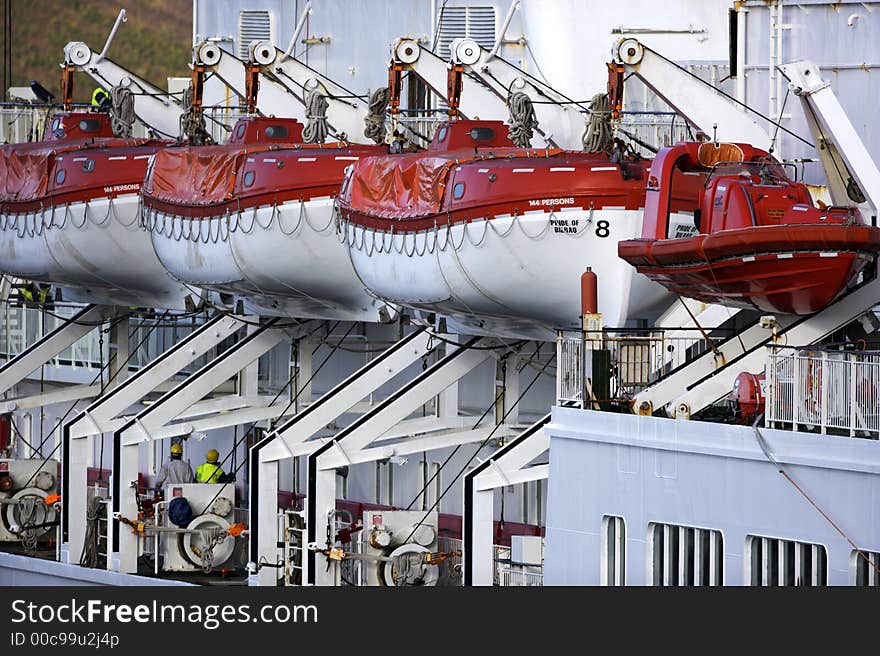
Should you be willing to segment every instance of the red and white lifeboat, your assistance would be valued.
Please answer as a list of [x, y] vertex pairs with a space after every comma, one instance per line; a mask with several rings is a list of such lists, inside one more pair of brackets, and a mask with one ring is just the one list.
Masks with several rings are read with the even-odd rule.
[[[507, 127], [500, 121], [461, 120], [440, 125], [427, 152], [367, 158], [357, 162], [340, 191], [339, 206], [346, 244], [358, 275], [374, 294], [393, 303], [452, 317], [462, 330], [548, 340], [556, 329], [580, 328], [580, 277], [589, 266], [599, 277], [599, 307], [605, 326], [622, 327], [634, 319], [653, 320], [673, 299], [662, 287], [639, 275], [616, 257], [615, 242], [641, 234], [647, 161], [613, 161], [607, 154], [516, 148], [507, 136]], [[683, 220], [693, 222], [694, 201], [675, 202], [675, 211], [688, 212]]]
[[364, 156], [387, 152], [387, 148], [338, 142], [319, 145], [302, 144], [303, 125], [294, 119], [252, 117], [240, 119], [226, 145], [181, 148], [158, 153], [144, 183], [146, 219], [156, 253], [169, 272], [180, 281], [246, 299], [264, 313], [301, 317], [375, 321], [386, 317], [383, 304], [371, 296], [357, 278], [338, 234], [334, 218], [334, 202], [346, 168]]
[[[855, 281], [861, 271], [880, 251], [880, 229], [865, 224], [859, 211], [852, 207], [815, 207], [805, 185], [792, 181], [778, 162], [765, 151], [741, 144], [686, 143], [663, 149], [655, 159], [650, 173], [642, 238], [619, 243], [618, 254], [640, 272], [675, 293], [706, 302], [776, 313], [806, 315], [824, 308]], [[678, 234], [669, 226], [670, 197], [684, 173], [703, 182], [697, 219], [698, 234]]]
[[158, 149], [168, 146], [170, 142], [114, 138], [108, 114], [64, 112], [55, 115], [42, 142], [8, 145], [0, 149], [0, 270], [7, 275], [63, 286], [65, 300], [183, 309], [188, 290], [168, 275], [154, 253], [147, 233], [141, 228], [139, 193], [149, 160]]

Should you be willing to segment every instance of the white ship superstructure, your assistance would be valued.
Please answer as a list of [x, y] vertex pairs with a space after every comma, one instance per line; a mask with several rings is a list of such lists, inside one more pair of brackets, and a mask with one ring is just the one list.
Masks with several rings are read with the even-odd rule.
[[[650, 281], [618, 257], [617, 241], [642, 237], [653, 198], [671, 192], [645, 159], [682, 140], [702, 149], [692, 208], [671, 213], [668, 242], [698, 234], [710, 218], [695, 210], [717, 169], [752, 147], [778, 159], [792, 186], [807, 183], [817, 215], [845, 205], [876, 227], [880, 176], [869, 92], [876, 74], [876, 2], [632, 2], [625, 12], [607, 3], [512, 1], [241, 0], [193, 3], [193, 101], [205, 122], [188, 133], [232, 145], [190, 148], [203, 173], [192, 190], [166, 186], [158, 204], [141, 190], [112, 201], [130, 235], [94, 221], [73, 241], [55, 226], [5, 231], [0, 257], [31, 264], [2, 281], [0, 393], [0, 579], [181, 584], [227, 582], [257, 586], [880, 585], [880, 528], [871, 503], [880, 485], [876, 261], [811, 315], [771, 315], [683, 298]], [[472, 191], [489, 199], [502, 171], [526, 177], [528, 158], [587, 148], [597, 138], [615, 176], [637, 167], [644, 175], [644, 204], [452, 218], [456, 205], [443, 205], [448, 222], [410, 230], [409, 197], [460, 200]], [[178, 137], [182, 81], [166, 93], [121, 70], [106, 57], [121, 18], [100, 54], [77, 42], [65, 50], [69, 66], [115, 86], [137, 89], [135, 116], [159, 138]], [[400, 150], [426, 147], [436, 132], [470, 120], [475, 143], [487, 125], [531, 132], [531, 151], [498, 138], [490, 146], [507, 158], [496, 168], [475, 145], [443, 166]], [[397, 198], [396, 227], [348, 215], [352, 177], [374, 157], [388, 178], [375, 180], [377, 207]], [[275, 192], [334, 148], [358, 159], [336, 165], [340, 185], [309, 198], [268, 198]], [[236, 137], [239, 120], [257, 131], [296, 124], [321, 137], [309, 144]], [[156, 484], [173, 454], [203, 474], [206, 461], [223, 470], [215, 479]], [[265, 179], [273, 180], [263, 198], [231, 210]], [[806, 212], [808, 204], [791, 202], [772, 216]], [[69, 207], [71, 226], [85, 223], [78, 207]], [[613, 155], [614, 137], [629, 149]]]

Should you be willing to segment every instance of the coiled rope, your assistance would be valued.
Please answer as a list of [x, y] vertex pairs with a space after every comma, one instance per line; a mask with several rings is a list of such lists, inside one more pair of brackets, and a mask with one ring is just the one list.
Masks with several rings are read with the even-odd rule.
[[99, 521], [106, 516], [106, 507], [103, 503], [104, 499], [96, 496], [90, 499], [87, 507], [86, 526], [86, 531], [83, 548], [79, 563], [81, 567], [98, 568], [100, 559], [99, 550]]
[[212, 140], [206, 129], [206, 124], [204, 116], [201, 112], [196, 112], [193, 102], [193, 88], [191, 83], [182, 94], [182, 111], [179, 124], [180, 128], [179, 140], [186, 140], [192, 145], [199, 145], [210, 144]]
[[306, 108], [307, 124], [303, 132], [303, 142], [313, 144], [321, 144], [325, 143], [329, 132], [326, 114], [329, 104], [326, 95], [318, 89], [314, 89], [308, 93], [306, 100]]
[[532, 102], [526, 93], [519, 91], [510, 93], [507, 101], [510, 118], [509, 137], [516, 146], [522, 148], [530, 148], [534, 129], [538, 126]]
[[598, 92], [592, 99], [589, 105], [590, 118], [582, 138], [584, 152], [592, 153], [605, 151], [611, 142], [613, 135], [610, 116], [610, 106], [607, 94]]
[[110, 97], [111, 102], [109, 111], [111, 119], [112, 131], [117, 137], [126, 138], [131, 138], [134, 122], [136, 118], [134, 107], [134, 94], [130, 88], [117, 85], [111, 88]]
[[371, 95], [368, 108], [368, 112], [364, 119], [365, 127], [363, 135], [377, 144], [385, 143], [387, 132], [385, 124], [385, 119], [389, 98], [389, 89], [387, 87], [378, 89]]

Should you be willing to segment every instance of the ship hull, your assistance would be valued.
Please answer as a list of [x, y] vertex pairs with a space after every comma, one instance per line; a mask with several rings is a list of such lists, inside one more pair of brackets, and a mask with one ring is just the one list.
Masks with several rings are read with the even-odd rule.
[[598, 303], [605, 327], [622, 327], [634, 319], [652, 320], [674, 300], [670, 294], [659, 285], [638, 274], [616, 255], [615, 242], [641, 234], [642, 213], [636, 210], [614, 209], [591, 210], [573, 209], [550, 212], [536, 211], [517, 216], [504, 215], [415, 232], [395, 234], [345, 221], [345, 240], [356, 272], [374, 294], [392, 303], [449, 316], [473, 331], [525, 338], [550, 339], [557, 329], [578, 329], [581, 325], [580, 278], [586, 267], [591, 267], [599, 279]]
[[705, 302], [783, 314], [806, 315], [819, 311], [855, 282], [859, 274], [880, 250], [880, 229], [863, 225], [803, 224], [796, 225], [762, 226], [731, 230], [684, 239], [656, 240], [634, 240], [619, 244], [619, 253], [640, 272], [675, 293]]
[[108, 304], [131, 305], [183, 310], [186, 296], [192, 292], [169, 276], [154, 253], [148, 234], [141, 226], [139, 195], [125, 194], [113, 198], [101, 197], [29, 213], [0, 213], [0, 268], [6, 275], [53, 284], [69, 289], [64, 300], [77, 300]]
[[264, 314], [322, 319], [375, 321], [389, 317], [383, 312], [384, 305], [369, 294], [355, 273], [335, 224], [333, 198], [323, 197], [302, 202], [292, 201], [277, 205], [244, 209], [239, 213], [200, 218], [187, 217], [151, 210], [147, 221], [154, 248], [164, 267], [178, 280], [226, 294], [244, 296]]

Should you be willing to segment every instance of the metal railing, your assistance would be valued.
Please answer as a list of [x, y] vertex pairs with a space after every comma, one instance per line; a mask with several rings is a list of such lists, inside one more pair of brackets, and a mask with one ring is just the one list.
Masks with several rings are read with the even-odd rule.
[[[39, 308], [19, 306], [7, 302], [3, 308], [0, 323], [0, 357], [7, 360], [19, 354], [44, 336], [62, 325], [65, 321], [81, 310], [80, 306], [63, 306], [54, 308], [51, 314], [42, 312]], [[46, 364], [53, 366], [69, 366], [75, 368], [100, 368], [109, 354], [109, 340], [105, 340], [102, 348], [98, 332], [92, 332], [61, 352]]]
[[[16, 356], [47, 334], [54, 330], [83, 308], [78, 305], [57, 305], [49, 312], [43, 312], [40, 308], [6, 303], [0, 310], [0, 359], [8, 360]], [[133, 352], [128, 363], [128, 369], [133, 372], [143, 367], [201, 325], [205, 319], [204, 314], [178, 321], [170, 317], [167, 324], [153, 329], [154, 320], [149, 319], [145, 321], [135, 318], [131, 320], [129, 342]], [[105, 365], [109, 356], [110, 338], [97, 330], [90, 332], [46, 363], [48, 366], [61, 367], [99, 369]], [[187, 375], [204, 365], [210, 358], [211, 353], [200, 357], [181, 371], [181, 375]]]
[[500, 578], [499, 585], [502, 587], [543, 587], [543, 571], [532, 571], [538, 568], [530, 567], [511, 566], [500, 569]]
[[670, 330], [656, 329], [652, 330], [605, 330], [600, 333], [592, 332], [560, 331], [557, 337], [557, 403], [584, 407], [584, 400], [589, 398], [588, 405], [611, 402], [624, 402], [671, 371], [711, 349], [710, 345], [697, 329], [680, 329]]
[[286, 510], [280, 515], [283, 528], [283, 546], [284, 586], [302, 585], [304, 578], [306, 555], [307, 533], [305, 521], [305, 513], [301, 511]]
[[789, 428], [796, 430], [800, 427], [819, 431], [822, 435], [829, 432], [880, 438], [880, 353], [864, 351], [824, 350], [786, 347], [773, 350], [770, 354], [766, 371], [766, 422], [769, 427]]

